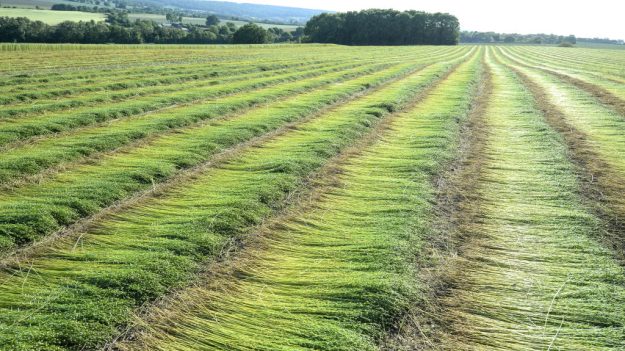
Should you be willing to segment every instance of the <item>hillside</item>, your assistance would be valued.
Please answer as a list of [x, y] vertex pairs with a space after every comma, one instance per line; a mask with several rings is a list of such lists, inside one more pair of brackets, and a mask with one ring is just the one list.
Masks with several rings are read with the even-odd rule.
[[272, 21], [290, 23], [303, 23], [309, 20], [312, 16], [329, 11], [278, 6], [241, 3], [218, 1], [190, 0], [142, 0], [141, 2], [158, 6], [175, 8], [188, 11], [206, 12], [215, 14], [225, 17], [235, 17], [246, 20]]

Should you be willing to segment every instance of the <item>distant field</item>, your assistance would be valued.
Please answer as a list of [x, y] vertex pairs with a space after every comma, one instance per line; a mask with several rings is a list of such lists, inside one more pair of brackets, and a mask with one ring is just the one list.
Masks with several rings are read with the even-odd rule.
[[[295, 29], [299, 26], [293, 25], [292, 25], [270, 24], [262, 23], [255, 23], [264, 28], [271, 28], [275, 27], [283, 29], [283, 30], [291, 32], [296, 30]], [[246, 24], [250, 22], [243, 21], [229, 20], [222, 20], [222, 22], [233, 22], [236, 26], [241, 26]]]
[[363, 350], [618, 351], [625, 345], [625, 270], [623, 265], [625, 198], [625, 51], [537, 46], [454, 46], [358, 47], [331, 45], [44, 45], [0, 44], [0, 333], [0, 350], [40, 351], [118, 350], [137, 351]]
[[[22, 4], [23, 8], [0, 8], [0, 16], [15, 17], [26, 17], [32, 20], [38, 20], [48, 24], [57, 24], [64, 21], [89, 21], [91, 20], [100, 21], [105, 19], [105, 15], [98, 13], [91, 13], [75, 11], [55, 11], [49, 10], [50, 6], [54, 3], [64, 3], [75, 4], [77, 3], [58, 1], [49, 2], [45, 0], [30, 0]], [[131, 13], [128, 18], [135, 19], [146, 19], [161, 23], [167, 22], [164, 15], [141, 13]], [[256, 23], [262, 27], [267, 28], [277, 27], [289, 32], [293, 31], [298, 27], [293, 25], [287, 25]], [[205, 24], [205, 18], [183, 17], [183, 23], [201, 25]], [[222, 23], [232, 22], [238, 27], [250, 22], [230, 20], [222, 20]], [[34, 6], [46, 7], [48, 10], [35, 10]]]
[[[515, 47], [525, 46], [530, 47], [557, 47], [557, 44], [548, 44], [514, 43], [461, 43], [458, 45], [465, 46], [495, 46], [504, 47], [508, 46]], [[574, 47], [581, 48], [608, 49], [606, 50], [625, 50], [625, 45], [610, 44], [592, 43], [588, 42], [578, 41]]]
[[101, 21], [105, 19], [105, 15], [100, 13], [93, 13], [73, 11], [63, 11], [41, 10], [23, 8], [19, 9], [7, 8], [0, 8], [0, 17], [4, 16], [9, 17], [26, 17], [32, 20], [37, 20], [51, 25], [60, 23], [64, 21], [88, 21], [92, 20], [97, 21]]
[[38, 7], [42, 9], [50, 9], [53, 4], [63, 4], [76, 5], [78, 3], [64, 0], [11, 0], [7, 1], [0, 1], [1, 6], [6, 6], [22, 8], [34, 8]]
[[595, 43], [580, 41], [578, 41], [576, 45], [577, 47], [586, 48], [607, 49], [625, 50], [625, 45], [609, 44]]
[[[138, 19], [142, 19], [151, 20], [158, 23], [167, 23], [165, 15], [154, 14], [140, 13], [132, 13], [128, 15], [131, 20]], [[183, 23], [201, 25], [205, 24], [205, 18], [183, 17]]]
[[[128, 15], [132, 19], [148, 19], [160, 23], [165, 23], [166, 19], [164, 15], [154, 14], [149, 14], [133, 13]], [[256, 23], [260, 26], [264, 28], [270, 28], [277, 27], [290, 32], [294, 31], [298, 27], [293, 25], [268, 24], [264, 23]], [[201, 25], [205, 24], [205, 18], [183, 17], [183, 23]], [[238, 27], [242, 26], [250, 22], [245, 21], [227, 20], [223, 19], [220, 23], [232, 22]]]

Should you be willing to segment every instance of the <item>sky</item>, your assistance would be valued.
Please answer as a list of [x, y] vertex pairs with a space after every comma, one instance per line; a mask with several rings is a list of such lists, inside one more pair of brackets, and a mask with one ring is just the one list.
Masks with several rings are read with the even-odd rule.
[[625, 39], [625, 0], [619, 0], [518, 0], [512, 1], [498, 0], [369, 0], [351, 1], [329, 0], [229, 0], [239, 2], [267, 4], [339, 11], [356, 10], [368, 8], [393, 8], [399, 10], [411, 9], [432, 12], [448, 12], [459, 18], [462, 30], [489, 31], [504, 33], [518, 33], [523, 34], [542, 33], [564, 35], [573, 34], [579, 37], [608, 37], [614, 39]]

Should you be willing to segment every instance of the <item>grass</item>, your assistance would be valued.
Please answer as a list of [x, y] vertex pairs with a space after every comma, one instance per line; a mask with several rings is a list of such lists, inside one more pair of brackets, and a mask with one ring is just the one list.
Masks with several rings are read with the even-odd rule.
[[625, 75], [623, 51], [577, 48], [570, 50], [548, 47], [344, 47], [329, 45], [204, 46], [200, 45], [0, 45], [0, 350], [91, 350], [107, 346], [130, 350], [277, 349], [353, 350], [360, 349], [619, 350], [625, 342], [625, 278], [622, 215], [625, 141], [622, 137]]
[[445, 348], [507, 350], [615, 350], [625, 343], [623, 303], [625, 299], [625, 273], [610, 251], [594, 240], [593, 235], [600, 222], [585, 205], [578, 193], [579, 184], [561, 136], [551, 129], [535, 106], [532, 97], [512, 71], [495, 61], [491, 53], [488, 63], [493, 73], [493, 96], [484, 118], [488, 133], [484, 154], [484, 162], [475, 193], [478, 203], [476, 221], [467, 225], [465, 236], [472, 238], [455, 264], [457, 271], [449, 296], [444, 299], [447, 308], [443, 312], [451, 325]]
[[625, 204], [621, 195], [625, 189], [621, 180], [625, 177], [625, 163], [620, 155], [625, 154], [625, 138], [619, 133], [613, 132], [625, 128], [625, 120], [611, 104], [604, 105], [601, 99], [597, 99], [594, 94], [558, 76], [554, 76], [543, 71], [517, 65], [515, 61], [507, 60], [500, 56], [501, 60], [524, 76], [534, 85], [534, 93], [542, 104], [543, 112], [551, 123], [565, 138], [570, 150], [571, 157], [575, 160], [582, 172], [580, 176], [583, 182], [585, 196], [591, 199], [598, 213], [605, 219], [606, 229], [599, 232], [597, 236], [613, 246], [621, 259], [625, 253], [623, 245], [623, 224], [621, 219], [625, 214]]
[[[409, 103], [414, 95], [438, 79], [451, 66], [451, 62], [433, 65], [404, 77], [400, 76], [414, 70], [419, 65], [407, 64], [388, 75], [402, 78], [373, 92], [336, 107], [262, 142], [258, 146], [242, 150], [230, 160], [209, 170], [201, 170], [186, 182], [168, 189], [159, 196], [147, 199], [95, 223], [90, 230], [56, 240], [18, 265], [14, 264], [2, 275], [0, 290], [3, 312], [0, 318], [0, 345], [6, 348], [23, 349], [35, 347], [78, 349], [95, 347], [115, 335], [117, 326], [128, 322], [133, 308], [160, 295], [190, 279], [199, 262], [218, 255], [234, 239], [281, 207], [291, 193], [304, 185], [305, 180], [335, 155], [363, 136], [378, 120]], [[32, 262], [29, 274], [19, 268], [26, 261]], [[291, 106], [297, 110], [299, 103]]]
[[[0, 174], [0, 182], [39, 172], [64, 161], [69, 161], [98, 152], [109, 151], [126, 144], [164, 131], [185, 127], [197, 122], [216, 118], [265, 103], [298, 91], [295, 87], [299, 86], [303, 89], [314, 87], [315, 83], [322, 84], [332, 77], [339, 77], [369, 72], [382, 67], [378, 65], [365, 65], [357, 69], [346, 66], [333, 67], [301, 71], [297, 74], [288, 74], [282, 79], [278, 78], [278, 82], [283, 82], [284, 89], [271, 89], [277, 82], [267, 83], [268, 87], [263, 89], [257, 89], [253, 95], [242, 98], [239, 94], [227, 94], [238, 84], [233, 84], [220, 91], [204, 91], [204, 96], [197, 92], [185, 97], [173, 97], [167, 102], [184, 101], [198, 96], [200, 100], [165, 108], [151, 107], [160, 110], [149, 113], [137, 109], [138, 116], [128, 116], [124, 113], [110, 112], [109, 117], [119, 117], [106, 123], [99, 123], [92, 127], [75, 129], [63, 134], [56, 134], [51, 138], [42, 138], [30, 142], [22, 147], [6, 150], [4, 159], [0, 163], [3, 170]], [[295, 84], [287, 83], [297, 79], [303, 79]], [[62, 117], [70, 119], [76, 117], [69, 114]], [[99, 115], [93, 109], [90, 114]], [[277, 71], [274, 77], [280, 77]], [[215, 100], [223, 94], [220, 100]]]
[[[323, 61], [304, 62], [284, 61], [274, 64], [266, 65], [241, 62], [235, 62], [217, 67], [200, 64], [188, 64], [180, 67], [154, 68], [139, 70], [133, 68], [125, 70], [117, 70], [113, 76], [110, 72], [103, 72], [87, 75], [81, 74], [74, 77], [66, 74], [62, 75], [57, 79], [51, 74], [42, 79], [34, 79], [30, 82], [22, 77], [10, 80], [2, 88], [2, 104], [16, 107], [8, 107], [2, 111], [2, 117], [12, 117], [37, 112], [52, 111], [69, 107], [76, 107], [97, 103], [118, 101], [127, 97], [124, 93], [128, 94], [132, 92], [138, 95], [144, 95], [148, 92], [159, 91], [155, 87], [166, 86], [169, 92], [183, 88], [179, 83], [187, 84], [201, 82], [207, 85], [215, 85], [225, 83], [224, 79], [239, 77], [245, 79], [250, 79], [250, 73], [273, 72], [307, 65], [322, 65]], [[59, 101], [59, 96], [68, 100]], [[107, 96], [112, 92], [117, 92], [112, 96]], [[38, 102], [34, 107], [31, 102]], [[103, 92], [100, 94], [90, 94], [96, 92]]]
[[[126, 118], [130, 116], [143, 115], [142, 118], [153, 118], [153, 116], [145, 116], [146, 113], [185, 103], [199, 103], [225, 95], [246, 92], [259, 88], [324, 73], [327, 66], [328, 70], [365, 64], [367, 62], [360, 61], [356, 63], [338, 63], [312, 64], [304, 69], [298, 69], [298, 65], [275, 72], [258, 72], [254, 68], [249, 74], [235, 75], [229, 79], [216, 80], [211, 78], [192, 83], [180, 83], [176, 92], [171, 92], [177, 87], [162, 89], [149, 88], [143, 93], [132, 90], [117, 104], [109, 104], [111, 98], [93, 98], [96, 104], [83, 106], [77, 103], [77, 108], [70, 111], [63, 110], [46, 113], [35, 113], [4, 118], [5, 123], [0, 125], [0, 147], [37, 136], [61, 132], [113, 119]], [[12, 109], [8, 109], [8, 113], [18, 113]], [[167, 123], [177, 124], [170, 119]], [[70, 109], [73, 105], [63, 106]], [[141, 97], [133, 96], [133, 93]]]
[[[205, 107], [205, 100], [195, 101], [191, 104], [169, 108], [159, 113], [155, 112], [130, 119], [126, 116], [122, 119], [97, 125], [91, 128], [82, 128], [62, 135], [56, 134], [51, 138], [42, 138], [22, 147], [6, 151], [3, 160], [0, 160], [0, 182], [7, 182], [31, 174], [36, 174], [52, 166], [97, 152], [111, 150], [134, 140], [138, 140], [167, 129], [182, 127], [200, 120], [215, 118], [226, 113], [234, 113], [242, 109], [252, 107], [297, 92], [291, 85], [284, 85], [285, 89], [278, 90], [270, 88], [257, 90], [255, 94], [242, 100], [239, 96], [225, 96], [219, 101]], [[315, 68], [305, 71], [300, 71], [296, 78], [301, 78], [311, 74], [306, 72], [313, 71], [318, 78], [306, 80], [307, 86], [299, 82], [293, 86], [309, 87], [326, 82], [329, 78], [368, 72], [381, 68], [386, 64], [374, 64], [361, 62], [357, 68], [353, 68], [354, 64], [342, 65], [321, 69]], [[279, 71], [265, 73], [269, 76], [278, 76]], [[232, 89], [232, 85], [226, 85], [226, 89]], [[63, 118], [73, 118], [72, 114], [67, 116]], [[90, 114], [98, 114], [91, 110]]]
[[[180, 85], [179, 91], [157, 91], [153, 94], [148, 94], [144, 97], [137, 97], [130, 99], [133, 95], [129, 94], [126, 99], [121, 99], [120, 103], [114, 105], [106, 104], [106, 99], [101, 99], [105, 103], [94, 106], [79, 107], [69, 113], [65, 111], [29, 115], [10, 118], [5, 118], [0, 128], [0, 147], [19, 141], [38, 136], [66, 131], [76, 128], [90, 125], [109, 120], [141, 115], [145, 118], [148, 112], [157, 111], [168, 107], [186, 103], [201, 102], [222, 96], [249, 91], [262, 87], [325, 73], [323, 65], [313, 66], [300, 71], [295, 68], [287, 69], [281, 72], [263, 73], [254, 72], [240, 77], [234, 77], [230, 83], [227, 78], [224, 83], [215, 85], [209, 81]], [[340, 68], [342, 64], [335, 65], [329, 67]], [[188, 89], [181, 89], [184, 85], [188, 86]]]
[[[148, 143], [105, 158], [103, 162], [70, 168], [57, 176], [12, 190], [7, 190], [0, 203], [3, 212], [0, 216], [0, 232], [3, 238], [4, 250], [21, 245], [48, 234], [83, 217], [97, 213], [102, 207], [110, 205], [171, 176], [181, 169], [188, 168], [206, 160], [213, 153], [277, 127], [281, 123], [301, 116], [296, 107], [285, 110], [279, 105], [274, 116], [268, 108], [258, 108], [252, 125], [245, 117], [202, 125], [192, 130], [168, 135]], [[230, 100], [224, 99], [220, 103], [196, 106], [195, 110], [184, 109], [184, 118], [208, 118], [260, 103], [268, 103], [279, 97], [284, 97], [349, 77], [349, 73], [339, 72], [334, 77], [330, 75], [283, 85], [277, 88], [260, 89], [250, 96], [235, 96]], [[329, 94], [323, 91], [319, 96], [319, 101], [313, 100], [308, 103], [315, 107], [311, 110], [303, 106], [303, 112], [311, 112], [328, 104], [368, 87], [375, 86], [400, 74], [416, 64], [402, 64], [391, 69], [339, 86]], [[61, 143], [56, 157], [51, 144], [42, 147], [41, 162], [47, 162], [54, 157], [66, 158], [72, 155], [78, 156], [74, 150], [88, 151], [86, 142], [94, 143], [100, 140], [108, 146], [117, 140], [109, 134], [100, 135], [103, 131], [96, 131], [79, 137], [66, 149], [67, 140]], [[118, 137], [124, 132], [124, 128], [112, 128], [109, 124], [103, 129], [117, 134], [118, 144], [128, 139]], [[21, 163], [27, 165], [28, 160], [37, 160], [32, 148], [25, 153], [26, 162]], [[150, 116], [144, 120], [152, 124], [158, 122], [158, 116]], [[134, 129], [144, 132], [147, 127], [145, 123]], [[165, 118], [171, 119], [171, 114], [164, 114]]]
[[422, 244], [428, 233], [428, 223], [432, 221], [431, 204], [434, 192], [433, 180], [455, 154], [459, 128], [464, 121], [470, 108], [479, 66], [479, 55], [475, 55], [429, 91], [415, 106], [394, 115], [373, 143], [358, 150], [354, 156], [335, 166], [338, 176], [321, 182], [326, 186], [309, 207], [295, 208], [286, 218], [269, 225], [264, 236], [221, 270], [211, 269], [204, 286], [187, 289], [165, 310], [155, 312], [145, 335], [138, 342], [122, 345], [121, 349], [180, 350], [204, 350], [226, 348], [230, 350], [282, 350], [301, 349], [330, 350], [376, 350], [379, 342], [411, 304], [420, 299], [422, 287], [416, 277], [414, 258], [420, 253]]
[[[253, 124], [244, 124], [234, 128], [241, 121], [249, 123], [245, 115], [230, 121], [212, 123], [184, 132], [167, 135], [152, 142], [107, 158], [102, 162], [80, 166], [42, 183], [9, 190], [0, 205], [4, 209], [1, 222], [2, 233], [5, 238], [12, 238], [15, 243], [24, 243], [51, 232], [80, 218], [96, 212], [102, 207], [128, 196], [139, 189], [145, 188], [170, 176], [182, 168], [187, 168], [200, 162], [213, 153], [278, 126], [267, 123], [276, 117], [276, 124], [292, 117], [288, 110], [275, 115], [268, 115], [266, 108], [259, 108], [255, 113], [265, 119], [255, 119]], [[199, 105], [195, 115], [216, 116], [248, 105], [250, 97], [237, 97], [234, 101], [223, 105]], [[315, 87], [315, 80], [312, 82], [304, 81], [284, 85], [266, 92], [264, 102], [269, 102], [276, 97], [276, 93], [285, 96]], [[364, 84], [369, 83], [375, 85], [398, 74], [404, 66], [357, 81], [357, 84], [348, 86], [353, 93], [362, 89]], [[333, 82], [325, 77], [317, 80], [316, 85]], [[335, 92], [335, 99], [346, 96], [342, 89]], [[261, 92], [257, 92], [252, 101], [259, 101], [262, 97]], [[32, 207], [38, 207], [37, 216], [32, 216]], [[109, 136], [100, 140], [108, 143], [112, 142]], [[213, 129], [224, 131], [213, 135]], [[194, 116], [186, 110], [184, 116]], [[61, 150], [58, 157], [65, 157]], [[80, 143], [83, 138], [78, 138], [76, 142]], [[177, 146], [174, 141], [182, 141]], [[340, 80], [341, 73], [335, 79]], [[314, 105], [318, 101], [311, 101]], [[194, 133], [199, 135], [192, 137]]]
[[[94, 21], [99, 22], [105, 20], [105, 15], [101, 13], [95, 13], [76, 11], [54, 11], [49, 8], [54, 4], [62, 3], [64, 4], [75, 5], [75, 2], [61, 0], [57, 1], [37, 0], [29, 0], [28, 2], [12, 3], [2, 3], [3, 6], [14, 6], [18, 8], [10, 8], [4, 7], [0, 8], [0, 17], [25, 17], [35, 21], [41, 21], [47, 24], [54, 25], [58, 24], [64, 21]], [[134, 21], [135, 19], [148, 20], [160, 23], [167, 23], [165, 15], [144, 13], [130, 13], [128, 17]], [[264, 28], [279, 28], [291, 33], [296, 30], [298, 26], [294, 25], [255, 23]], [[206, 18], [187, 17], [183, 17], [182, 23], [197, 25], [205, 25]], [[231, 21], [238, 27], [245, 25], [249, 21], [225, 20], [221, 20], [221, 25]], [[39, 5], [40, 9], [34, 7]]]
[[[625, 70], [622, 69], [625, 62], [620, 56], [619, 51], [611, 50], [586, 50], [580, 55], [575, 56], [557, 51], [554, 53], [549, 52], [545, 53], [532, 51], [520, 52], [517, 49], [513, 50], [506, 50], [505, 54], [513, 58], [517, 58], [526, 64], [533, 65], [564, 76], [594, 85], [617, 97], [622, 100], [625, 100]], [[605, 60], [606, 56], [611, 59]]]
[[[128, 15], [130, 19], [145, 19], [154, 21], [160, 23], [167, 23], [165, 15], [154, 14], [140, 13], [132, 13]], [[258, 22], [252, 22], [266, 29], [271, 28], [279, 28], [285, 30], [283, 31], [291, 32], [295, 31], [298, 27], [297, 25], [273, 24], [270, 24]], [[193, 17], [183, 17], [182, 22], [183, 23], [193, 24], [198, 25], [205, 25], [206, 19], [205, 17], [201, 18]], [[230, 22], [234, 23], [238, 27], [242, 26], [250, 22], [248, 21], [239, 21], [235, 20], [221, 19], [220, 25]]]
[[41, 21], [47, 24], [54, 25], [66, 21], [104, 21], [105, 17], [104, 14], [99, 13], [95, 13], [75, 11], [64, 11], [44, 10], [20, 8], [0, 8], [0, 17], [26, 17], [34, 21]]
[[44, 9], [50, 9], [52, 5], [57, 4], [63, 4], [76, 5], [76, 2], [65, 0], [9, 0], [5, 0], [0, 4], [4, 7], [30, 8], [34, 9], [37, 7]]

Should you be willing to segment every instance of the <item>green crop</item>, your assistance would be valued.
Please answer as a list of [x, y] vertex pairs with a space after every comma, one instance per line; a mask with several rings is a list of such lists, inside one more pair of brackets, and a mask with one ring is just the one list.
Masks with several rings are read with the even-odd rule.
[[61, 45], [0, 43], [0, 350], [18, 350], [369, 350], [622, 350], [625, 343], [625, 199], [625, 51], [535, 46], [344, 47], [333, 45]]
[[[378, 86], [378, 90], [354, 98], [288, 128], [253, 147], [245, 148], [223, 163], [201, 172], [184, 183], [172, 185], [164, 194], [141, 201], [122, 212], [111, 214], [87, 231], [60, 238], [30, 254], [33, 260], [28, 272], [20, 270], [21, 264], [9, 263], [0, 290], [3, 312], [0, 318], [0, 344], [10, 348], [42, 347], [79, 349], [95, 347], [114, 335], [117, 327], [128, 322], [133, 308], [186, 283], [197, 269], [200, 262], [215, 257], [234, 240], [283, 206], [289, 195], [307, 185], [306, 181], [332, 157], [358, 140], [382, 118], [407, 106], [416, 94], [440, 79], [441, 75], [466, 56], [468, 49], [446, 61], [424, 67], [417, 63], [403, 63], [392, 68], [339, 85], [334, 89], [308, 93], [277, 103], [275, 108], [281, 115], [259, 110], [222, 123], [209, 124], [179, 135], [173, 134], [159, 141], [162, 147], [146, 147], [143, 154], [122, 154], [113, 156], [119, 162], [113, 167], [95, 165], [99, 173], [110, 171], [144, 186], [151, 184], [147, 176], [126, 171], [144, 162], [146, 171], [166, 173], [173, 168], [164, 163], [169, 152], [172, 162], [178, 161], [185, 141], [192, 151], [199, 140], [212, 137], [214, 143], [234, 144], [246, 136], [266, 132], [271, 122], [274, 126], [309, 115], [329, 103], [342, 100], [367, 87]], [[81, 172], [63, 174], [68, 177], [55, 185], [19, 188], [14, 191], [53, 191], [57, 195], [31, 195], [41, 200], [56, 202], [46, 211], [71, 219], [72, 213], [65, 209], [89, 209], [89, 200], [101, 201], [119, 193], [119, 180], [100, 181], [86, 176]], [[58, 184], [72, 182], [71, 177], [91, 182], [89, 190], [79, 185], [72, 191], [60, 190]], [[24, 228], [39, 228], [47, 223], [44, 216]], [[23, 218], [4, 228], [14, 229], [29, 219]], [[25, 210], [34, 203], [23, 203], [23, 217], [35, 212]], [[19, 333], [1, 332], [8, 328]], [[74, 199], [83, 195], [82, 204]], [[19, 321], [21, 313], [29, 317]], [[150, 152], [153, 162], [145, 158]], [[186, 162], [198, 162], [197, 157]], [[17, 296], [13, 289], [21, 289]]]

